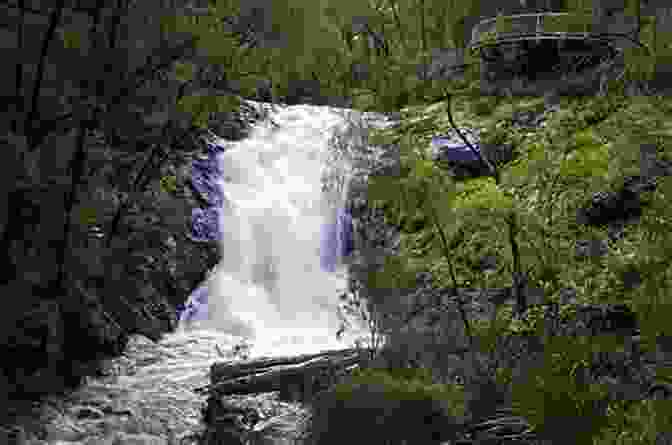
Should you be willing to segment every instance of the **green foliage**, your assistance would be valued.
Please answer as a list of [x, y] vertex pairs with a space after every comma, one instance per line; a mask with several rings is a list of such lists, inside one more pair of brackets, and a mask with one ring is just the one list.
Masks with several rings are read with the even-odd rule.
[[375, 289], [411, 289], [414, 283], [416, 271], [412, 269], [410, 264], [397, 257], [385, 257], [384, 271], [371, 271], [368, 278], [368, 287]]
[[195, 65], [191, 63], [186, 62], [176, 62], [175, 64], [174, 71], [176, 79], [177, 79], [183, 82], [187, 82], [193, 80], [195, 75], [196, 69]]
[[672, 429], [672, 400], [641, 400], [626, 407], [621, 404], [614, 403], [609, 409], [609, 426], [603, 429], [601, 433], [595, 437], [592, 445], [633, 445], [657, 443], [662, 436], [668, 434]]
[[461, 193], [454, 205], [458, 208], [474, 208], [500, 210], [511, 209], [513, 204], [510, 196], [498, 186], [492, 178], [476, 178], [470, 182], [468, 188]]
[[167, 175], [162, 177], [160, 181], [160, 185], [161, 189], [164, 193], [173, 194], [177, 192], [177, 177], [174, 175]]
[[[606, 394], [605, 389], [588, 381], [586, 377], [586, 368], [589, 358], [590, 346], [584, 338], [573, 339], [556, 337], [549, 339], [545, 346], [543, 359], [539, 361], [537, 369], [531, 371], [528, 377], [530, 384], [513, 388], [514, 409], [524, 415], [540, 434], [550, 437], [559, 437], [577, 444], [590, 444], [593, 436], [608, 424], [608, 416], [604, 399]], [[567, 429], [568, 424], [572, 425], [571, 430]]]
[[475, 98], [471, 104], [472, 112], [477, 116], [486, 116], [492, 114], [497, 103], [497, 98], [490, 96], [479, 98]]
[[[7, 115], [19, 138], [27, 138], [19, 152], [40, 150], [41, 159], [74, 152], [72, 140], [57, 140], [58, 151], [43, 143], [50, 136], [73, 135], [87, 128], [84, 158], [91, 156], [90, 133], [103, 137], [111, 152], [129, 150], [136, 156], [143, 147], [178, 146], [182, 112], [198, 127], [205, 128], [220, 112], [237, 110], [241, 99], [194, 75], [213, 64], [246, 95], [252, 92], [258, 79], [269, 79], [281, 89], [292, 78], [317, 78], [326, 91], [356, 96], [356, 105], [365, 109], [392, 110], [433, 100], [446, 89], [466, 95], [477, 90], [480, 65], [474, 64], [462, 81], [429, 82], [418, 78], [418, 64], [427, 63], [433, 49], [463, 47], [464, 19], [476, 10], [476, 2], [439, 0], [371, 2], [353, 0], [292, 2], [288, 0], [258, 3], [259, 18], [244, 8], [253, 1], [213, 1], [196, 16], [189, 7], [178, 7], [156, 2], [135, 2], [132, 8], [93, 8], [92, 13], [120, 17], [79, 28], [56, 20], [55, 34], [25, 33], [25, 39], [7, 39], [22, 44], [7, 63], [23, 67], [24, 76], [15, 82], [25, 94], [39, 93], [35, 107]], [[427, 136], [438, 132], [440, 106], [401, 127], [402, 175], [372, 179], [369, 192], [375, 204], [386, 209], [386, 219], [404, 228], [400, 254], [387, 260], [382, 270], [371, 275], [370, 286], [391, 290], [411, 288], [417, 271], [433, 271], [439, 285], [483, 284], [510, 285], [514, 268], [530, 271], [554, 292], [560, 284], [577, 287], [582, 298], [594, 301], [603, 296], [628, 299], [640, 318], [643, 340], [652, 345], [659, 334], [669, 334], [670, 232], [670, 183], [662, 180], [637, 231], [612, 249], [626, 260], [576, 261], [569, 252], [579, 230], [573, 226], [574, 211], [587, 194], [636, 170], [641, 142], [655, 142], [666, 152], [672, 135], [669, 99], [610, 97], [602, 99], [564, 98], [561, 108], [544, 129], [536, 129], [533, 141], [519, 140], [511, 128], [495, 125], [489, 137], [498, 142], [515, 140], [522, 159], [503, 168], [502, 182], [489, 178], [456, 183], [427, 159], [424, 148]], [[328, 430], [335, 443], [357, 442], [356, 438], [337, 435], [366, 429], [385, 413], [379, 429], [371, 430], [373, 437], [404, 438], [394, 427], [404, 428], [411, 442], [423, 428], [424, 414], [434, 413], [434, 400], [454, 407], [460, 399], [452, 387], [432, 384], [426, 371], [395, 370], [383, 375], [364, 373], [332, 394], [348, 394], [343, 400], [325, 405], [344, 415], [324, 415], [322, 421], [335, 420]], [[518, 405], [539, 428], [551, 432], [565, 422], [587, 435], [569, 443], [594, 435], [600, 426], [619, 424], [601, 409], [602, 389], [580, 381], [578, 371], [587, 363], [587, 346], [560, 338], [545, 351], [546, 356], [530, 383], [515, 389]], [[641, 31], [642, 39], [652, 52], [637, 47], [626, 51], [626, 79], [647, 79], [669, 54], [669, 34], [647, 22]], [[541, 312], [532, 310], [521, 321], [503, 309], [492, 324], [463, 322], [484, 349], [496, 349], [498, 337], [514, 332], [540, 336]], [[98, 224], [106, 211], [101, 204], [74, 205], [81, 201], [75, 192], [64, 207], [59, 199], [45, 199], [45, 217], [61, 221], [62, 211], [82, 226]], [[77, 163], [59, 159], [43, 168], [57, 194], [74, 184], [91, 188], [84, 169], [73, 168], [66, 177], [53, 166]], [[130, 197], [111, 206], [116, 216], [134, 205], [138, 195], [120, 161], [105, 159], [121, 178], [115, 186]], [[508, 103], [491, 110], [488, 98], [464, 107], [496, 121], [517, 108]], [[482, 253], [496, 254], [501, 264], [487, 277], [471, 267]], [[627, 263], [643, 273], [641, 287], [627, 290], [618, 275]], [[354, 63], [367, 64], [369, 75], [360, 81], [349, 78]], [[160, 178], [161, 189], [172, 194], [177, 186], [173, 175]], [[585, 31], [589, 21], [571, 19], [562, 28]], [[655, 420], [657, 429], [667, 425], [643, 406], [638, 418]], [[138, 185], [147, 179], [134, 173], [162, 169], [133, 167], [128, 170]], [[127, 262], [127, 249], [121, 248], [110, 271]], [[650, 427], [645, 436], [634, 430], [631, 438], [653, 443]], [[567, 9], [586, 11], [592, 5], [578, 2]], [[369, 37], [378, 37], [378, 49], [367, 46]], [[352, 407], [370, 407], [368, 418]], [[394, 298], [395, 292], [380, 292], [381, 300]], [[30, 53], [31, 48], [46, 48], [48, 54]], [[145, 122], [162, 115], [149, 131]], [[405, 420], [411, 413], [419, 421], [410, 424]], [[70, 239], [67, 231], [52, 238]], [[128, 240], [115, 239], [113, 243], [123, 246]], [[571, 318], [573, 308], [567, 306], [565, 316]], [[464, 116], [456, 116], [459, 125], [464, 124]]]
[[427, 385], [431, 385], [434, 379], [431, 370], [427, 368], [421, 367], [419, 368], [399, 368], [382, 370], [371, 368], [359, 368], [353, 371], [351, 383], [377, 382], [381, 379], [386, 381], [390, 380], [397, 381], [410, 381], [420, 383]]
[[58, 31], [60, 38], [63, 43], [64, 47], [68, 49], [80, 49], [82, 46], [82, 36], [79, 31], [73, 30], [68, 30], [62, 29]]
[[79, 206], [77, 209], [77, 220], [81, 225], [86, 226], [94, 226], [98, 221], [98, 216], [99, 212], [95, 207], [85, 206]]
[[192, 121], [193, 125], [199, 128], [207, 128], [210, 120], [216, 113], [230, 112], [236, 109], [240, 103], [240, 99], [235, 96], [213, 96], [201, 94], [184, 96], [177, 104], [176, 107], [179, 111], [187, 113], [192, 116]]
[[576, 177], [599, 176], [606, 177], [609, 165], [609, 149], [608, 145], [600, 143], [599, 139], [591, 131], [583, 131], [575, 134], [573, 139], [574, 149], [565, 160], [561, 163], [560, 170], [560, 174], [565, 177], [578, 176]]
[[[402, 155], [402, 176], [372, 180], [372, 190], [391, 221], [407, 221], [395, 265], [378, 273], [397, 275], [407, 265], [432, 272], [438, 286], [452, 286], [456, 282], [467, 286], [488, 287], [510, 284], [515, 257], [505, 216], [514, 213], [519, 224], [514, 233], [521, 269], [530, 271], [531, 284], [539, 283], [554, 299], [560, 288], [570, 286], [578, 290], [578, 302], [630, 302], [638, 317], [644, 342], [669, 333], [669, 307], [664, 296], [669, 294], [670, 220], [668, 201], [670, 181], [659, 177], [656, 192], [643, 195], [647, 207], [639, 225], [633, 227], [622, 241], [612, 243], [605, 258], [576, 259], [574, 240], [606, 237], [603, 228], [589, 229], [577, 225], [575, 214], [595, 190], [615, 190], [627, 175], [639, 175], [640, 145], [646, 141], [668, 149], [669, 103], [652, 98], [626, 99], [615, 93], [603, 98], [563, 98], [560, 111], [551, 116], [545, 127], [534, 130], [533, 138], [520, 138], [495, 120], [505, 119], [515, 107], [486, 110], [501, 143], [514, 140], [521, 158], [503, 166], [501, 183], [492, 178], [476, 178], [455, 183], [445, 173], [425, 162], [420, 147], [429, 136], [443, 131], [430, 113], [411, 114], [397, 131]], [[605, 431], [612, 431], [625, 409], [608, 397], [610, 389], [589, 379], [587, 371], [594, 351], [616, 351], [623, 347], [621, 337], [604, 335], [586, 342], [587, 338], [547, 335], [551, 326], [543, 309], [534, 306], [521, 317], [505, 304], [491, 321], [471, 319], [468, 323], [475, 347], [493, 359], [509, 338], [522, 335], [541, 338], [544, 348], [536, 369], [526, 369], [530, 378], [516, 381], [514, 389], [515, 408], [547, 436], [566, 438], [567, 443], [591, 443]], [[469, 268], [484, 253], [493, 254], [503, 262], [488, 277]], [[558, 323], [566, 325], [575, 323], [577, 306], [565, 303], [559, 307]], [[501, 364], [491, 369], [503, 386], [513, 382], [513, 370]], [[642, 286], [629, 286], [624, 277], [631, 268], [641, 273]], [[629, 443], [625, 433], [617, 440], [597, 443]], [[474, 115], [479, 105], [467, 106]], [[567, 436], [566, 424], [575, 426]], [[424, 224], [414, 224], [414, 217], [423, 220]], [[454, 116], [460, 126], [462, 115]]]
[[387, 371], [370, 369], [358, 372], [327, 391], [320, 393], [312, 403], [313, 415], [308, 426], [308, 443], [318, 445], [336, 444], [349, 442], [399, 444], [414, 441], [434, 441], [454, 438], [460, 427], [457, 417], [463, 414], [464, 396], [458, 386], [431, 383], [426, 371]]

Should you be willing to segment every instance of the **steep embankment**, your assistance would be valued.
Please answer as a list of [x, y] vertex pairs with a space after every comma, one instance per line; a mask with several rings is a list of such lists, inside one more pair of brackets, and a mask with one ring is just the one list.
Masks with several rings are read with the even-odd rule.
[[[663, 380], [670, 357], [665, 346], [666, 324], [651, 314], [665, 310], [669, 289], [659, 277], [668, 269], [670, 218], [666, 197], [672, 165], [669, 98], [661, 97], [624, 97], [615, 93], [605, 97], [483, 97], [453, 100], [453, 118], [458, 128], [474, 130], [466, 136], [473, 142], [478, 141], [481, 153], [498, 167], [501, 181], [499, 187], [452, 130], [444, 103], [404, 109], [401, 123], [377, 141], [389, 145], [392, 163], [362, 189], [353, 188], [352, 200], [359, 237], [356, 266], [351, 269], [353, 286], [363, 298], [370, 296], [381, 316], [379, 328], [392, 334], [389, 356], [397, 365], [410, 362], [428, 364], [445, 376], [469, 377], [471, 364], [464, 359], [470, 343], [459, 313], [464, 310], [475, 328], [503, 303], [515, 305], [514, 271], [521, 271], [520, 292], [528, 306], [579, 313], [568, 333], [621, 333], [627, 345], [625, 353], [602, 350], [589, 364], [593, 379], [613, 383], [611, 397], [627, 386], [637, 399], [644, 397]], [[504, 348], [505, 330], [486, 364], [510, 368], [523, 377], [542, 357], [518, 338], [515, 350]], [[448, 255], [421, 195], [428, 183], [440, 190], [431, 197], [451, 249]], [[368, 272], [381, 269], [381, 254], [389, 258], [386, 283], [407, 283], [397, 288], [366, 288]], [[455, 200], [448, 200], [447, 175], [457, 182]], [[494, 414], [495, 403], [484, 400], [484, 415]], [[506, 209], [513, 209], [516, 217], [512, 226], [506, 218]], [[508, 385], [508, 389], [525, 386], [525, 377]], [[450, 292], [457, 282], [457, 295]]]
[[[52, 258], [45, 255], [56, 229], [54, 207], [57, 191], [46, 182], [53, 162], [48, 149], [27, 154], [26, 168], [17, 168], [18, 179], [13, 190], [6, 190], [8, 211], [0, 226], [1, 240], [2, 292], [12, 303], [5, 306], [0, 319], [0, 353], [3, 357], [0, 390], [3, 397], [28, 398], [79, 382], [82, 376], [94, 374], [101, 357], [122, 353], [128, 334], [139, 333], [155, 340], [175, 327], [175, 305], [184, 301], [219, 259], [217, 238], [202, 221], [213, 203], [209, 193], [217, 179], [211, 175], [214, 149], [195, 134], [191, 140], [183, 140], [180, 146], [167, 149], [157, 146], [146, 154], [133, 152], [123, 143], [112, 148], [101, 136], [89, 138], [86, 146], [85, 181], [74, 209], [71, 230], [72, 250], [69, 254], [64, 293], [52, 289], [47, 271], [53, 269]], [[242, 139], [253, 121], [261, 119], [261, 111], [245, 104], [239, 114], [221, 115], [220, 135], [229, 139]]]

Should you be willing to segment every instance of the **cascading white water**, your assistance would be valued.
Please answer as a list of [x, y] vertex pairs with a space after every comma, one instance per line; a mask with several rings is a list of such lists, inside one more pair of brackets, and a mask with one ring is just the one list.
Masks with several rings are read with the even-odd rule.
[[343, 204], [347, 187], [347, 179], [336, 194], [323, 192], [322, 181], [329, 152], [329, 139], [335, 128], [346, 124], [342, 113], [328, 107], [300, 105], [281, 108], [271, 116], [277, 127], [266, 121], [255, 127], [248, 138], [233, 144], [218, 157], [223, 176], [221, 185], [225, 199], [220, 218], [222, 259], [209, 280], [208, 297], [208, 320], [200, 323], [199, 328], [212, 329], [250, 338], [252, 356], [290, 355], [352, 346], [355, 336], [363, 331], [348, 333], [339, 341], [335, 338], [340, 324], [338, 313], [338, 296], [346, 286], [345, 268], [338, 263], [333, 273], [320, 268], [320, 249], [321, 227], [335, 221], [337, 207]]

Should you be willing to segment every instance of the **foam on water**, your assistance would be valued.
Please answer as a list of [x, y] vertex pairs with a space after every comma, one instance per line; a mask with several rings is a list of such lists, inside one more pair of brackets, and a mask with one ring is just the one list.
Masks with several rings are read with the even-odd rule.
[[254, 129], [248, 138], [233, 144], [228, 143], [228, 149], [218, 157], [223, 176], [220, 184], [225, 198], [220, 217], [222, 258], [208, 282], [207, 318], [203, 321], [181, 324], [182, 331], [198, 329], [214, 330], [248, 339], [252, 345], [251, 356], [288, 355], [351, 347], [356, 336], [364, 332], [351, 331], [338, 341], [336, 335], [341, 323], [338, 313], [338, 296], [347, 286], [345, 271], [338, 255], [333, 255], [333, 267], [320, 267], [321, 249], [340, 249], [341, 246], [320, 245], [324, 228], [337, 223], [338, 208], [343, 206], [347, 188], [347, 177], [341, 189], [325, 193], [322, 184], [329, 154], [329, 139], [335, 129], [346, 124], [343, 111], [321, 106], [300, 105], [281, 108], [270, 116], [277, 126], [264, 122]]

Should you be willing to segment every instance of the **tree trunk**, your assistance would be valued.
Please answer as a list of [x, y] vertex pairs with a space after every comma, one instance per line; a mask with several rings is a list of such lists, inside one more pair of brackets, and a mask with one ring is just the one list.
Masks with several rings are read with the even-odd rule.
[[239, 395], [280, 391], [280, 397], [295, 400], [304, 400], [319, 391], [337, 382], [338, 378], [357, 367], [368, 357], [368, 350], [352, 349], [325, 351], [320, 353], [303, 355], [292, 357], [270, 358], [263, 358], [235, 363], [217, 363], [212, 366], [210, 376], [211, 384], [195, 390], [199, 392], [210, 391], [211, 395], [218, 397], [234, 394]]

